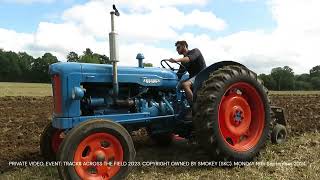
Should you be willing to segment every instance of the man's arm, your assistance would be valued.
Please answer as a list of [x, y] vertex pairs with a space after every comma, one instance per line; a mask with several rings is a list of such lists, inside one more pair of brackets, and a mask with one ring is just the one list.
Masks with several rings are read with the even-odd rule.
[[178, 71], [177, 74], [181, 74], [186, 72], [186, 68], [184, 68], [181, 66], [180, 66]]
[[172, 58], [168, 60], [173, 63], [175, 62], [179, 62], [186, 63], [190, 61], [189, 57], [187, 55], [186, 57], [175, 59]]
[[174, 63], [175, 62], [181, 62], [185, 63], [196, 60], [201, 54], [200, 50], [196, 48], [194, 49], [189, 51], [189, 52], [186, 56], [182, 58], [174, 59], [171, 58], [169, 61]]

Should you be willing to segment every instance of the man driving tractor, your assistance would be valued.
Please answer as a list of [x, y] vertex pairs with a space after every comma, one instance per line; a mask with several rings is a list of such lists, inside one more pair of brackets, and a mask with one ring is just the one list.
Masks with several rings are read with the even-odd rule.
[[177, 62], [181, 62], [181, 64], [186, 68], [184, 68], [180, 66], [178, 73], [182, 73], [186, 70], [189, 74], [189, 79], [181, 83], [181, 86], [184, 90], [186, 94], [189, 104], [192, 105], [193, 99], [193, 93], [191, 88], [194, 83], [196, 75], [202, 70], [206, 68], [206, 64], [204, 59], [200, 50], [196, 48], [191, 50], [188, 49], [188, 45], [186, 41], [178, 41], [175, 43], [176, 49], [179, 55], [183, 55], [184, 57], [176, 59], [170, 58], [169, 61], [173, 63]]

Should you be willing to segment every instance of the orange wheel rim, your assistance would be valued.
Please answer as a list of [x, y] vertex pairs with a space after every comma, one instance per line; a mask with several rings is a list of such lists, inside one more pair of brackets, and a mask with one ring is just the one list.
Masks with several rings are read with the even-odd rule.
[[219, 127], [220, 133], [225, 142], [227, 146], [238, 152], [244, 152], [249, 150], [257, 145], [262, 135], [264, 129], [265, 117], [264, 105], [262, 100], [259, 94], [255, 88], [251, 85], [247, 83], [243, 82], [239, 82], [230, 86], [222, 98], [219, 106], [218, 117]]
[[83, 140], [81, 142], [78, 146], [75, 152], [74, 159], [75, 165], [75, 169], [77, 173], [81, 179], [109, 179], [116, 175], [118, 171], [119, 171], [123, 161], [123, 150], [121, 144], [118, 139], [114, 136], [110, 134], [106, 133], [95, 133], [90, 135]]

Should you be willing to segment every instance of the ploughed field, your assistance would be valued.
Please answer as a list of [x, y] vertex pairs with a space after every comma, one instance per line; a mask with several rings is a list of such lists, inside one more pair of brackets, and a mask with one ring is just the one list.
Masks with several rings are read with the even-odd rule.
[[[274, 145], [268, 143], [266, 150], [260, 155], [256, 161], [262, 163], [294, 163], [290, 165], [268, 164], [246, 166], [242, 168], [203, 167], [199, 166], [195, 167], [187, 166], [153, 166], [135, 167], [128, 177], [128, 179], [161, 179], [165, 178], [170, 179], [201, 179], [224, 178], [231, 179], [235, 177], [243, 179], [248, 178], [268, 177], [277, 179], [298, 178], [314, 178], [319, 179], [320, 165], [320, 134], [318, 131], [320, 128], [320, 93], [271, 93], [270, 97], [272, 104], [285, 108], [285, 115], [287, 120], [289, 133], [289, 138], [285, 144], [281, 145]], [[0, 99], [0, 179], [12, 179], [37, 178], [54, 179], [59, 177], [55, 167], [23, 167], [9, 166], [8, 161], [41, 161], [42, 159], [39, 154], [39, 143], [40, 135], [43, 129], [50, 121], [52, 108], [53, 108], [52, 97], [48, 96], [2, 96]], [[208, 158], [198, 145], [189, 143], [185, 141], [177, 141], [172, 146], [165, 148], [157, 147], [145, 134], [143, 130], [134, 133], [133, 137], [137, 154], [136, 160], [141, 162], [162, 161], [208, 161]]]

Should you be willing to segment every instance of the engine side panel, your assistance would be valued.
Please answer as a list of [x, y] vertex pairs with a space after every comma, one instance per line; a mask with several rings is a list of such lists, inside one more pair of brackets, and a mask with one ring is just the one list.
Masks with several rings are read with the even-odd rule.
[[[92, 84], [92, 92], [90, 96], [100, 98], [98, 97], [110, 96], [112, 92], [112, 65], [98, 64], [70, 63], [56, 63], [51, 65], [49, 71], [51, 75], [59, 75], [61, 82], [60, 86], [62, 94], [61, 101], [62, 112], [53, 116], [60, 117], [78, 117], [82, 115], [80, 108], [80, 100], [73, 99], [74, 89], [85, 85]], [[120, 92], [119, 97], [126, 96], [127, 98], [127, 89], [134, 86], [137, 91], [139, 86], [146, 88], [153, 89], [154, 92], [163, 91], [175, 91], [178, 81], [177, 75], [173, 72], [162, 68], [150, 68], [128, 67], [118, 67], [118, 78], [120, 90], [124, 90], [126, 92]], [[97, 90], [99, 86], [102, 86], [100, 95]], [[100, 99], [95, 99], [92, 101], [102, 101], [101, 97]]]

